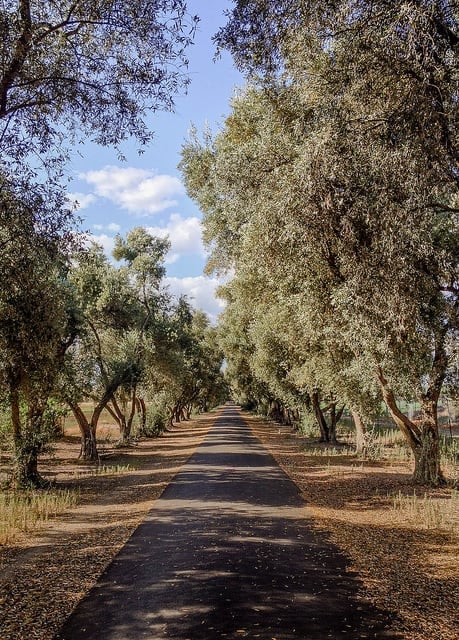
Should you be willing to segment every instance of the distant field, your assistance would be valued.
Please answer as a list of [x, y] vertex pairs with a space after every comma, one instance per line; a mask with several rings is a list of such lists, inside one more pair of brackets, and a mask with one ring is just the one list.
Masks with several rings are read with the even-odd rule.
[[[97, 431], [97, 441], [103, 441], [116, 439], [119, 435], [119, 430], [114, 420], [107, 410], [104, 409], [99, 419]], [[73, 414], [70, 410], [62, 422], [63, 436], [73, 436], [80, 435], [79, 427]], [[86, 417], [90, 418], [95, 405], [91, 402], [85, 402], [80, 404], [81, 407]]]

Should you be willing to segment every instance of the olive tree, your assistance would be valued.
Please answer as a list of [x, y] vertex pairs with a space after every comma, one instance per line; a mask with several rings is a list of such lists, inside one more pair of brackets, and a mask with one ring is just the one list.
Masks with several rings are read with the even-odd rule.
[[[182, 164], [189, 192], [204, 210], [207, 239], [214, 250], [210, 265], [239, 271], [258, 263], [268, 285], [267, 294], [281, 289], [285, 300], [295, 300], [299, 305], [289, 305], [293, 315], [315, 332], [315, 324], [325, 324], [322, 336], [330, 351], [342, 342], [345, 354], [375, 378], [396, 423], [401, 427], [415, 455], [415, 479], [435, 483], [443, 481], [439, 466], [437, 402], [447, 367], [445, 342], [457, 324], [457, 232], [455, 202], [457, 186], [449, 149], [438, 144], [439, 162], [433, 162], [431, 140], [413, 137], [413, 121], [408, 126], [370, 125], [363, 100], [354, 99], [355, 85], [337, 87], [338, 80], [333, 74], [337, 59], [346, 61], [347, 49], [338, 41], [317, 47], [317, 39], [312, 38], [315, 55], [309, 59], [301, 48], [298, 63], [295, 46], [286, 61], [294, 70], [285, 82], [279, 78], [260, 88], [250, 88], [236, 100], [223, 132], [200, 146], [195, 137], [184, 149]], [[418, 396], [424, 413], [419, 424], [400, 413], [396, 397]], [[365, 73], [360, 69], [359, 82]]]
[[[96, 245], [76, 256], [68, 279], [75, 292], [81, 318], [78, 339], [67, 353], [66, 363], [61, 382], [61, 396], [72, 410], [80, 428], [82, 439], [82, 457], [89, 460], [97, 460], [96, 431], [101, 412], [105, 409], [110, 411], [120, 427], [120, 438], [123, 445], [129, 442], [134, 415], [137, 409], [137, 390], [143, 379], [150, 352], [155, 350], [154, 331], [156, 317], [163, 302], [160, 288], [164, 270], [163, 262], [169, 246], [169, 241], [153, 237], [141, 227], [132, 230], [125, 239], [118, 236], [114, 253], [116, 258], [124, 259], [125, 263], [117, 266], [111, 263], [100, 248]], [[80, 406], [82, 401], [90, 398], [95, 403], [91, 416], [87, 417]]]
[[60, 221], [60, 210], [56, 214], [51, 201], [35, 190], [18, 196], [5, 179], [0, 186], [0, 242], [1, 248], [0, 275], [2, 284], [0, 290], [0, 382], [8, 399], [15, 463], [13, 473], [13, 484], [42, 486], [44, 482], [38, 471], [38, 455], [53, 435], [56, 415], [50, 408], [49, 402], [55, 387], [56, 378], [66, 350], [74, 340], [78, 323], [71, 293], [66, 285], [66, 258], [61, 224], [54, 225], [55, 217]]
[[44, 161], [49, 170], [55, 169], [55, 163], [63, 159], [67, 141], [74, 142], [89, 138], [102, 145], [115, 145], [133, 135], [142, 144], [151, 140], [152, 134], [144, 120], [148, 111], [173, 108], [174, 94], [186, 88], [188, 80], [185, 70], [187, 63], [185, 49], [191, 42], [197, 18], [188, 15], [185, 0], [96, 0], [5, 0], [0, 10], [0, 120], [2, 127], [0, 146], [3, 166], [37, 167], [37, 162]]
[[[336, 2], [305, 1], [278, 3], [262, 2], [237, 3], [228, 25], [219, 34], [220, 45], [230, 47], [240, 65], [251, 74], [259, 74], [273, 114], [277, 114], [278, 128], [270, 138], [279, 140], [291, 121], [289, 136], [296, 160], [288, 163], [290, 174], [280, 188], [270, 184], [273, 222], [281, 225], [281, 237], [290, 241], [305, 264], [317, 264], [317, 257], [326, 270], [314, 268], [314, 278], [326, 295], [344, 340], [357, 357], [373, 364], [374, 373], [392, 415], [410, 443], [416, 461], [415, 476], [419, 481], [441, 482], [438, 447], [437, 402], [448, 365], [446, 344], [457, 325], [457, 160], [457, 108], [456, 91], [458, 76], [457, 5], [449, 2]], [[424, 415], [418, 425], [400, 412], [396, 398], [407, 394], [419, 397]], [[282, 175], [282, 152], [277, 163], [267, 164]], [[296, 103], [285, 98], [291, 91], [295, 95]]]
[[119, 267], [119, 271], [125, 273], [130, 283], [133, 298], [137, 303], [137, 312], [129, 328], [124, 326], [123, 338], [117, 347], [126, 351], [125, 359], [131, 361], [130, 368], [131, 376], [112, 397], [107, 407], [120, 426], [120, 444], [126, 444], [130, 440], [134, 417], [139, 408], [143, 406], [138, 394], [139, 388], [145, 379], [148, 362], [157, 361], [157, 342], [163, 342], [167, 326], [164, 322], [164, 312], [169, 304], [169, 298], [162, 288], [162, 280], [165, 274], [164, 261], [166, 254], [170, 247], [169, 241], [151, 236], [143, 227], [136, 227], [127, 234], [126, 239], [117, 236], [113, 253], [115, 259], [124, 263]]
[[[143, 146], [153, 138], [146, 118], [153, 110], [173, 108], [175, 93], [185, 90], [188, 82], [186, 48], [192, 41], [197, 18], [189, 15], [184, 0], [127, 1], [47, 0], [5, 0], [0, 7], [0, 152], [1, 241], [0, 268], [6, 284], [4, 299], [15, 320], [5, 312], [0, 341], [4, 347], [3, 371], [12, 362], [21, 362], [21, 370], [35, 370], [42, 379], [55, 376], [54, 355], [61, 331], [65, 334], [65, 296], [59, 300], [61, 275], [53, 289], [53, 279], [61, 270], [61, 263], [52, 261], [66, 251], [65, 243], [71, 236], [72, 215], [65, 203], [64, 172], [72, 147], [89, 139], [98, 144], [118, 148], [123, 140], [133, 137]], [[36, 401], [42, 406], [48, 392], [35, 385]], [[8, 301], [8, 292], [14, 291], [15, 309]], [[43, 353], [50, 356], [38, 366], [36, 359]], [[11, 329], [19, 325], [24, 329], [13, 334]], [[23, 276], [16, 277], [19, 263]], [[12, 423], [17, 425], [17, 410]]]

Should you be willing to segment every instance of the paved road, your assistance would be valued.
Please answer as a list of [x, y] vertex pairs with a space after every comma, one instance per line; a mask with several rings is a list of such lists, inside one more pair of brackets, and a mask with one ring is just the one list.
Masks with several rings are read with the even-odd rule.
[[250, 431], [236, 406], [226, 405], [201, 445], [169, 486], [87, 597], [82, 601], [56, 638], [60, 640], [203, 640], [249, 638], [265, 640], [305, 640], [395, 638], [384, 629], [387, 618], [356, 600], [357, 577], [345, 572], [346, 560], [336, 549], [310, 530], [306, 506], [298, 490]]

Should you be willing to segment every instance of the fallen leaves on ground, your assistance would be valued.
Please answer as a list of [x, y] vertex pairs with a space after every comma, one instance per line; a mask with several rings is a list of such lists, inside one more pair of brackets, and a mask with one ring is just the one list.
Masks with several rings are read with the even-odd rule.
[[435, 501], [451, 499], [451, 489], [434, 489], [415, 487], [411, 480], [411, 468], [405, 463], [360, 462], [349, 456], [310, 456], [305, 445], [306, 440], [291, 429], [255, 418], [247, 417], [252, 430], [301, 490], [311, 513], [313, 526], [320, 530], [349, 557], [349, 570], [357, 572], [362, 580], [362, 596], [371, 600], [376, 606], [396, 613], [399, 620], [399, 628], [405, 640], [458, 640], [459, 562], [458, 545], [459, 539], [457, 527], [436, 528], [421, 518], [412, 518], [410, 512], [393, 508], [393, 495], [412, 496], [414, 491]]
[[[405, 640], [457, 640], [459, 588], [458, 532], [426, 528], [425, 524], [392, 507], [392, 495], [412, 495], [414, 487], [410, 479], [410, 470], [406, 464], [361, 463], [349, 456], [309, 456], [305, 446], [305, 441], [290, 429], [245, 416], [251, 428], [301, 490], [308, 504], [312, 524], [348, 555], [350, 570], [358, 573], [362, 581], [362, 598], [372, 600], [376, 606], [396, 613], [400, 622], [398, 630]], [[0, 637], [4, 640], [50, 640], [82, 597], [86, 594], [179, 469], [188, 458], [205, 435], [215, 416], [211, 415], [185, 424], [156, 441], [147, 441], [130, 450], [110, 452], [110, 463], [131, 464], [131, 471], [115, 476], [81, 475], [81, 466], [75, 462], [78, 453], [78, 441], [63, 442], [53, 458], [47, 461], [48, 471], [64, 486], [81, 485], [79, 505], [51, 522], [48, 529], [28, 540], [24, 538], [16, 547], [0, 549]], [[427, 490], [434, 499], [448, 499], [448, 490]]]
[[15, 547], [0, 548], [0, 634], [1, 640], [51, 640], [79, 601], [84, 597], [148, 511], [170, 481], [201, 441], [214, 419], [214, 414], [182, 424], [159, 439], [140, 442], [136, 448], [114, 451], [110, 458], [120, 464], [130, 463], [131, 471], [112, 476], [81, 474], [81, 467], [76, 460], [78, 443], [71, 447], [62, 442], [53, 458], [42, 465], [42, 471], [58, 475], [59, 485], [80, 487], [79, 504], [48, 523], [48, 528], [27, 539], [23, 537]]

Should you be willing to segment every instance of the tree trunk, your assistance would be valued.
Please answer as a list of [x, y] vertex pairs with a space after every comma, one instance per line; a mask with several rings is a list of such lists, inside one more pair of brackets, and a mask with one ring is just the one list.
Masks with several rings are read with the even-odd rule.
[[39, 448], [33, 445], [23, 444], [20, 451], [16, 452], [16, 465], [13, 482], [14, 486], [21, 488], [29, 487], [38, 488], [44, 488], [49, 486], [49, 482], [44, 479], [40, 474], [38, 470], [38, 462]]
[[85, 461], [90, 462], [98, 462], [100, 458], [97, 448], [97, 445], [95, 432], [89, 423], [88, 424], [89, 429], [82, 433], [81, 440], [81, 448], [79, 457]]
[[321, 437], [320, 438], [320, 442], [330, 442], [330, 435], [329, 428], [326, 421], [325, 417], [320, 406], [319, 396], [318, 392], [313, 392], [311, 398], [313, 408], [320, 430]]
[[89, 422], [78, 404], [68, 402], [69, 405], [77, 421], [81, 435], [81, 446], [79, 458], [83, 459], [84, 461], [93, 462], [99, 461], [99, 456], [97, 448], [96, 436], [97, 420], [94, 420], [94, 412], [90, 422]]
[[38, 471], [38, 457], [40, 448], [36, 440], [33, 439], [35, 429], [40, 417], [44, 413], [35, 412], [31, 409], [29, 410], [26, 424], [23, 431], [21, 422], [20, 399], [17, 381], [10, 381], [10, 410], [13, 435], [14, 452], [15, 462], [11, 482], [12, 485], [18, 488], [34, 487], [35, 488], [43, 488], [49, 484], [47, 481], [42, 478]]
[[440, 458], [439, 435], [437, 417], [437, 405], [439, 393], [439, 387], [434, 393], [431, 388], [428, 393], [422, 397], [421, 404], [423, 415], [420, 423], [416, 423], [405, 416], [398, 408], [395, 396], [383, 374], [381, 369], [378, 369], [378, 377], [382, 390], [384, 400], [394, 421], [403, 433], [414, 455], [415, 465], [413, 477], [416, 482], [437, 486], [444, 484], [445, 480], [440, 467]]
[[113, 407], [112, 411], [107, 403], [107, 408], [116, 420], [120, 430], [120, 437], [119, 444], [122, 446], [127, 446], [130, 444], [131, 440], [132, 427], [137, 405], [136, 388], [135, 385], [131, 391], [131, 395], [129, 407], [129, 414], [127, 414], [127, 402], [123, 402], [121, 408], [117, 401], [115, 395], [112, 396], [111, 401]]
[[140, 433], [144, 434], [146, 429], [146, 424], [147, 418], [145, 400], [144, 402], [143, 398], [137, 397], [136, 401], [137, 409], [140, 419]]
[[339, 409], [337, 409], [337, 402], [332, 402], [329, 407], [330, 415], [330, 424], [328, 428], [329, 436], [329, 442], [336, 444], [337, 442], [337, 438], [336, 433], [337, 429], [337, 425], [343, 413], [345, 407], [344, 405]]
[[172, 428], [173, 427], [174, 407], [168, 406], [166, 406], [166, 431]]
[[14, 450], [17, 457], [22, 445], [21, 421], [20, 416], [20, 410], [19, 391], [17, 386], [14, 381], [10, 381], [10, 392], [9, 396], [10, 402], [10, 409], [13, 438]]
[[423, 415], [419, 425], [420, 433], [416, 447], [413, 447], [413, 451], [415, 462], [414, 478], [417, 482], [436, 486], [444, 484], [445, 480], [440, 468], [441, 456], [439, 441], [439, 434], [437, 418], [437, 408], [436, 403], [425, 399], [422, 405], [422, 411]]
[[181, 421], [182, 407], [181, 402], [177, 402], [174, 407], [172, 411], [172, 418], [171, 425], [172, 427], [174, 420], [177, 424]]
[[14, 430], [14, 444], [15, 464], [12, 481], [13, 486], [20, 488], [32, 487], [37, 488], [43, 488], [49, 484], [41, 477], [38, 471], [38, 463], [39, 447], [32, 440], [27, 437], [27, 427], [25, 435], [22, 433], [21, 428], [19, 406], [13, 406], [12, 411], [15, 423]]
[[117, 411], [117, 405], [115, 405], [116, 402], [113, 398], [112, 401], [113, 406], [110, 406], [110, 403], [107, 403], [106, 408], [106, 409], [115, 421], [121, 434], [123, 428], [122, 423], [122, 421], [123, 415], [119, 409]]
[[115, 419], [118, 425], [120, 434], [119, 443], [117, 443], [121, 446], [125, 446], [129, 444], [130, 436], [130, 430], [132, 423], [132, 420], [129, 425], [126, 419], [126, 413], [119, 405], [114, 395], [111, 399], [111, 403], [113, 408], [111, 408], [109, 402], [106, 407], [109, 412]]
[[364, 423], [359, 413], [351, 408], [351, 413], [354, 423], [356, 435], [356, 453], [361, 456], [366, 456], [366, 437], [365, 439], [366, 432], [366, 428]]
[[131, 395], [131, 399], [130, 412], [126, 424], [127, 437], [130, 441], [131, 438], [133, 421], [136, 412], [137, 402], [137, 397], [136, 388], [137, 387], [133, 386]]

